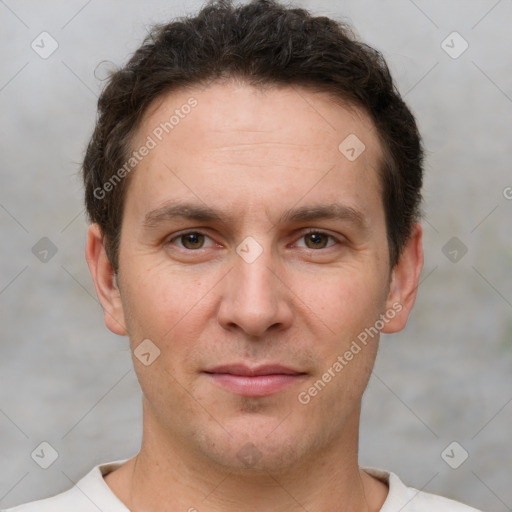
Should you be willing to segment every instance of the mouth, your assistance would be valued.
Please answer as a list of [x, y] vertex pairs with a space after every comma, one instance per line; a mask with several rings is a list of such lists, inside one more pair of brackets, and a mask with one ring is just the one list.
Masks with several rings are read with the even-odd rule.
[[252, 367], [242, 364], [220, 366], [216, 367], [203, 372], [216, 384], [236, 394], [251, 397], [261, 397], [274, 394], [297, 382], [302, 381], [307, 374], [285, 366], [279, 365], [265, 365]]

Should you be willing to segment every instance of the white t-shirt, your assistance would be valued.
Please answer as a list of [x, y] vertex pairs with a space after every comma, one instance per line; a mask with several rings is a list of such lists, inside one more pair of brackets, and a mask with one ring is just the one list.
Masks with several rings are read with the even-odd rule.
[[[129, 512], [128, 508], [120, 501], [107, 485], [103, 476], [121, 466], [127, 459], [96, 465], [90, 472], [77, 482], [74, 487], [58, 495], [0, 511], [1, 512], [99, 512]], [[481, 512], [473, 508], [443, 497], [423, 492], [407, 486], [393, 473], [380, 470], [373, 468], [363, 467], [364, 471], [381, 480], [389, 486], [389, 492], [386, 500], [380, 512]]]

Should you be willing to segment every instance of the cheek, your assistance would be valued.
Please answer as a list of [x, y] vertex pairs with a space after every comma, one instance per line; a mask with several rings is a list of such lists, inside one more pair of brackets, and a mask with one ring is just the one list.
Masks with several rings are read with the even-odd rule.
[[[206, 279], [200, 279], [183, 270], [168, 270], [155, 265], [138, 274], [132, 273], [132, 279], [126, 274], [128, 285], [124, 288], [123, 306], [128, 314], [127, 325], [132, 351], [145, 339], [149, 339], [160, 351], [157, 362], [172, 375], [181, 375], [186, 379], [194, 373], [197, 363], [198, 340], [204, 338], [204, 332], [207, 327], [212, 309], [211, 296], [216, 281], [213, 276]], [[162, 380], [166, 381], [168, 376], [163, 375]], [[141, 366], [135, 359], [135, 366]]]
[[323, 323], [327, 331], [334, 336], [338, 336], [340, 343], [348, 337], [357, 336], [361, 330], [374, 324], [385, 304], [386, 296], [385, 282], [374, 269], [367, 267], [363, 269], [355, 266], [347, 266], [342, 269], [336, 269], [321, 279], [302, 280], [302, 288], [304, 296], [304, 302], [311, 311], [310, 318], [315, 319]]
[[183, 271], [160, 268], [157, 264], [138, 272], [126, 272], [125, 277], [126, 286], [124, 288], [123, 303], [130, 319], [131, 331], [138, 334], [152, 335], [158, 338], [162, 338], [170, 330], [181, 322], [184, 318], [200, 301], [205, 292], [203, 283]]
[[309, 326], [313, 333], [323, 332], [323, 336], [318, 336], [314, 349], [319, 363], [316, 374], [304, 391], [321, 413], [328, 415], [337, 414], [341, 419], [350, 410], [358, 405], [361, 396], [368, 383], [376, 356], [380, 331], [373, 329], [385, 305], [385, 282], [376, 270], [367, 267], [363, 270], [354, 267], [338, 270], [337, 279], [326, 282], [319, 282], [317, 287], [307, 286], [310, 290], [307, 303], [314, 315], [309, 314], [309, 318], [315, 319], [316, 325]]
[[[187, 409], [189, 400], [182, 386], [191, 389], [189, 377], [194, 374], [197, 344], [204, 326], [204, 306], [206, 302], [204, 283], [193, 279], [181, 272], [171, 272], [154, 266], [142, 272], [130, 272], [126, 266], [125, 283], [123, 290], [123, 305], [128, 318], [127, 323], [135, 371], [144, 394], [156, 409], [166, 410], [172, 405]], [[137, 348], [143, 341], [149, 339], [156, 347], [156, 358], [147, 366], [137, 358]]]
[[[307, 388], [302, 390], [318, 409], [320, 417], [337, 417], [340, 421], [359, 404], [363, 392], [366, 387], [373, 368], [378, 347], [379, 331], [372, 329], [378, 319], [384, 304], [383, 292], [376, 286], [376, 282], [359, 275], [359, 278], [342, 281], [325, 286], [310, 296], [312, 302], [321, 305], [315, 312], [322, 321], [317, 323], [327, 335], [318, 338], [315, 351], [319, 361], [318, 372], [308, 384]], [[333, 428], [338, 424], [334, 419]], [[351, 276], [356, 277], [355, 271]]]

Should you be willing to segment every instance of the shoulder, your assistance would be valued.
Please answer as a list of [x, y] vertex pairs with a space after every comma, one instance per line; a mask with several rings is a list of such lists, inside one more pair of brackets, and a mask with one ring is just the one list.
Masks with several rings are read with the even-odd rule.
[[430, 512], [434, 510], [438, 512], [481, 512], [476, 509], [467, 505], [461, 503], [444, 497], [423, 492], [415, 489], [409, 488], [413, 492], [411, 499], [415, 500], [414, 506], [410, 511], [419, 512]]
[[99, 510], [109, 510], [109, 512], [127, 512], [128, 510], [117, 498], [112, 492], [105, 482], [103, 476], [116, 469], [129, 459], [124, 459], [107, 463], [97, 465], [87, 474], [76, 483], [71, 489], [51, 497], [27, 503], [7, 509], [3, 509], [2, 512], [96, 512]]
[[67, 510], [72, 510], [76, 512], [87, 512], [91, 511], [91, 502], [89, 502], [89, 507], [84, 503], [77, 491], [76, 487], [55, 496], [40, 500], [35, 501], [4, 510], [0, 512], [59, 512]]
[[439, 512], [481, 512], [474, 508], [456, 501], [440, 496], [420, 491], [414, 488], [408, 487], [407, 489], [411, 505], [410, 509], [408, 508], [405, 510], [412, 512], [430, 512], [434, 511]]
[[399, 510], [402, 512], [482, 512], [474, 508], [456, 501], [437, 495], [425, 492], [419, 490], [405, 485], [396, 474], [386, 471], [373, 468], [363, 467], [364, 471], [387, 484], [389, 488], [388, 495], [380, 511], [381, 512], [395, 512]]

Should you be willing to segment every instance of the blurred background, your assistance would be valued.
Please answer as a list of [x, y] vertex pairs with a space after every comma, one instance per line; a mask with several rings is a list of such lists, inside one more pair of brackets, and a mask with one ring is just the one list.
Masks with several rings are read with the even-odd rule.
[[[361, 38], [382, 51], [390, 66], [401, 92], [416, 116], [425, 141], [426, 155], [424, 202], [425, 265], [416, 305], [406, 329], [398, 335], [383, 335], [377, 364], [364, 399], [360, 445], [361, 464], [395, 471], [408, 485], [463, 501], [483, 510], [512, 511], [512, 207], [512, 58], [512, 0], [314, 0], [291, 2], [320, 14], [352, 22]], [[125, 62], [141, 42], [151, 24], [194, 12], [203, 4], [199, 1], [69, 0], [0, 0], [0, 375], [0, 508], [63, 492], [98, 463], [131, 457], [141, 446], [141, 395], [132, 366], [127, 340], [107, 331], [84, 257], [86, 230], [79, 166], [95, 121], [97, 97], [108, 69]], [[33, 454], [43, 442], [49, 443], [58, 457], [46, 470], [38, 465]]]

